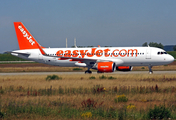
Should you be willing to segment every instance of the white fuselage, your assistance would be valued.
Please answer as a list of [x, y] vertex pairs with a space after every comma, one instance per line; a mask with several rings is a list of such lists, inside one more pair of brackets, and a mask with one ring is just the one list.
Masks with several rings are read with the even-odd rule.
[[[13, 55], [26, 59], [34, 61], [51, 65], [59, 66], [72, 67], [76, 66], [83, 67], [87, 67], [88, 63], [84, 62], [80, 62], [80, 61], [86, 59], [89, 63], [89, 59], [91, 61], [99, 62], [110, 61], [114, 62], [117, 66], [153, 66], [169, 64], [169, 63], [173, 62], [174, 58], [163, 50], [159, 48], [149, 47], [101, 47], [98, 47], [94, 48], [43, 48], [43, 49], [47, 54], [49, 56], [46, 56], [42, 55], [39, 49], [33, 49], [19, 50], [13, 51], [12, 55]], [[72, 61], [71, 57], [72, 58], [80, 58], [81, 60]], [[61, 59], [58, 57], [67, 57], [70, 59]], [[18, 54], [14, 54], [17, 53], [27, 53], [30, 55]]]

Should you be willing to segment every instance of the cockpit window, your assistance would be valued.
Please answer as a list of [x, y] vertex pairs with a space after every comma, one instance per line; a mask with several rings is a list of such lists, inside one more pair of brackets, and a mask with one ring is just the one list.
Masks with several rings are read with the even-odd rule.
[[162, 51], [157, 53], [158, 55], [167, 54], [167, 52], [164, 52]]

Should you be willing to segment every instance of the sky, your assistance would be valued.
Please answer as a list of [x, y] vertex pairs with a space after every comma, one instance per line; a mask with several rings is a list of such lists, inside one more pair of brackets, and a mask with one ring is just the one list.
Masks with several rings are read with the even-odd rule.
[[14, 27], [13, 22], [22, 22], [27, 28], [33, 36], [42, 46], [47, 47], [52, 47], [56, 48], [61, 47], [65, 47], [66, 45], [65, 39], [68, 38], [68, 47], [74, 46], [74, 38], [76, 38], [76, 42], [77, 46], [112, 46], [116, 47], [135, 46], [142, 46], [143, 43], [148, 42], [154, 42], [161, 43], [164, 45], [176, 45], [176, 0], [49, 0], [0, 0], [0, 53], [7, 51], [18, 50], [19, 48]]

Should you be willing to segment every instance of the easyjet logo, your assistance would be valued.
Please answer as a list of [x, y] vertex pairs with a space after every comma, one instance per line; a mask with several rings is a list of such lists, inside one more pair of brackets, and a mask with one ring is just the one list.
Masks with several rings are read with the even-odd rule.
[[109, 48], [105, 49], [95, 48], [91, 48], [91, 50], [90, 51], [86, 50], [72, 50], [74, 51], [68, 50], [60, 50], [56, 52], [56, 55], [61, 57], [65, 56], [63, 57], [75, 57], [84, 58], [85, 56], [90, 57], [96, 56], [97, 57], [103, 57], [101, 56], [108, 57], [131, 57], [135, 56], [137, 57], [138, 50], [136, 49], [118, 49], [110, 50]]
[[21, 25], [19, 25], [18, 28], [21, 32], [23, 34], [23, 38], [24, 37], [28, 40], [31, 45], [34, 45], [35, 43], [35, 41], [33, 41], [31, 36], [29, 36], [27, 32], [23, 29]]
[[109, 68], [109, 66], [99, 66], [102, 68]]

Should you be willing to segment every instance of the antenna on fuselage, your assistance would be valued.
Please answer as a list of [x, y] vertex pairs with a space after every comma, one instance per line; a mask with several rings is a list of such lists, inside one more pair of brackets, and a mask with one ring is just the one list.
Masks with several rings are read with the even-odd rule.
[[67, 37], [66, 39], [66, 49], [67, 47]]
[[76, 43], [76, 38], [74, 38], [74, 44], [75, 48], [77, 48]]

